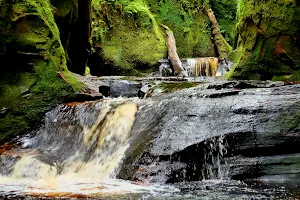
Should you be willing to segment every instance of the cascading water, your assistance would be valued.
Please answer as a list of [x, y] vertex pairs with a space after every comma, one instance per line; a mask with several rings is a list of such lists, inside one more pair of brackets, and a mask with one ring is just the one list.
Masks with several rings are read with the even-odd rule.
[[224, 158], [225, 155], [226, 157], [228, 145], [223, 135], [220, 136], [206, 141], [205, 140], [204, 144], [206, 148], [204, 148], [204, 161], [202, 171], [202, 176], [204, 180], [226, 180], [229, 178], [228, 175], [229, 166], [228, 166], [226, 161]]
[[[277, 193], [287, 195], [286, 190], [277, 189], [269, 190], [254, 189], [239, 181], [230, 180], [233, 170], [241, 167], [232, 165], [232, 147], [238, 145], [241, 140], [232, 137], [239, 136], [250, 138], [255, 131], [248, 132], [253, 129], [253, 124], [262, 125], [261, 130], [266, 130], [266, 114], [273, 114], [277, 112], [274, 108], [281, 102], [288, 102], [299, 98], [298, 87], [288, 92], [289, 98], [282, 95], [277, 95], [278, 87], [273, 92], [269, 89], [250, 90], [240, 95], [235, 95], [230, 89], [218, 90], [208, 89], [204, 84], [196, 87], [143, 100], [136, 98], [127, 98], [107, 99], [99, 102], [73, 103], [59, 106], [46, 114], [44, 125], [32, 134], [15, 140], [0, 147], [0, 197], [15, 199], [20, 198], [67, 198], [136, 199], [192, 199], [205, 197], [209, 199], [216, 199], [220, 197], [224, 199], [241, 199], [245, 198], [259, 199], [269, 197], [274, 197]], [[271, 97], [278, 99], [271, 102], [270, 94], [275, 94]], [[268, 107], [272, 107], [272, 112], [267, 112]]]
[[128, 146], [128, 141], [138, 108], [137, 104], [132, 101], [128, 101], [121, 99], [115, 99], [106, 101], [89, 103], [76, 105], [61, 105], [47, 114], [45, 118], [45, 124], [34, 136], [21, 139], [22, 146], [17, 149], [10, 150], [3, 152], [0, 156], [0, 195], [8, 194], [12, 197], [27, 196], [38, 196], [40, 195], [48, 197], [60, 195], [70, 197], [78, 195], [94, 195], [99, 192], [103, 193], [137, 191], [143, 187], [123, 182], [116, 182], [115, 180], [117, 170], [120, 163]]
[[203, 76], [216, 76], [216, 74], [218, 66], [218, 58], [210, 57], [205, 57], [203, 58], [188, 58], [183, 60], [183, 64], [187, 72], [188, 76], [194, 77]]

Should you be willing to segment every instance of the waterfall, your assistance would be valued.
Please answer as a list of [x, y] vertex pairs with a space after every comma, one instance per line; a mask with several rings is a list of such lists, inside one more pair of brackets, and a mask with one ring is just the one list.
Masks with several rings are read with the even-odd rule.
[[228, 179], [229, 167], [224, 157], [227, 153], [228, 144], [227, 143], [223, 135], [220, 136], [209, 140], [208, 140], [204, 142], [206, 148], [204, 148], [204, 161], [202, 171], [202, 177], [206, 180], [223, 180]]
[[[40, 131], [43, 132], [35, 138], [38, 141], [36, 149], [38, 152], [32, 155], [24, 155], [13, 167], [12, 177], [20, 178], [43, 179], [65, 178], [69, 177], [94, 181], [100, 181], [111, 178], [115, 178], [115, 172], [128, 146], [126, 142], [130, 135], [131, 130], [137, 110], [137, 105], [133, 103], [126, 103], [118, 105], [114, 108], [113, 104], [107, 103], [99, 103], [101, 107], [98, 113], [98, 116], [94, 124], [90, 127], [82, 123], [82, 127], [74, 127], [73, 121], [69, 121], [62, 118], [65, 117], [72, 119], [72, 116], [64, 116], [67, 115], [77, 114], [81, 109], [77, 110], [73, 107], [64, 106], [59, 109], [68, 110], [67, 113], [61, 113], [54, 119], [47, 119], [48, 123], [45, 125], [46, 129]], [[64, 142], [73, 142], [77, 145], [67, 149], [62, 145], [71, 145]], [[50, 154], [55, 154], [58, 158], [49, 157]], [[68, 141], [64, 141], [64, 137], [70, 137]], [[62, 127], [57, 128], [51, 127], [61, 125]], [[50, 130], [59, 131], [55, 133]], [[61, 128], [64, 130], [56, 130]]]
[[[12, 190], [10, 189], [40, 193], [50, 190], [57, 192], [61, 191], [72, 190], [72, 187], [86, 186], [88, 188], [98, 182], [98, 188], [100, 182], [110, 183], [115, 179], [118, 168], [129, 145], [128, 141], [138, 108], [137, 104], [133, 100], [117, 99], [114, 99], [101, 102], [94, 102], [79, 104], [60, 105], [45, 116], [45, 125], [38, 130], [34, 135], [24, 138], [19, 141], [22, 145], [16, 149], [11, 149], [3, 152], [0, 156], [0, 188], [6, 191]], [[76, 191], [87, 192], [81, 188], [77, 188]], [[96, 189], [85, 189], [94, 193]], [[127, 188], [123, 184], [122, 188]]]
[[216, 74], [218, 66], [218, 59], [213, 57], [206, 57], [202, 58], [188, 58], [183, 60], [184, 66], [188, 74], [188, 76], [192, 76], [196, 77], [201, 76], [216, 76]]

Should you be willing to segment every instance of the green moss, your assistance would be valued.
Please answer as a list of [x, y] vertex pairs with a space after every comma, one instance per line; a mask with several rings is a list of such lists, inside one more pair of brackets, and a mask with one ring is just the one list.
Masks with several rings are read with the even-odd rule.
[[59, 31], [55, 23], [49, 0], [38, 1], [28, 0], [26, 1], [11, 1], [8, 3], [5, 1], [0, 1], [0, 18], [5, 26], [1, 26], [0, 35], [0, 44], [3, 44], [4, 54], [0, 55], [1, 66], [2, 65], [0, 77], [0, 110], [3, 107], [8, 108], [8, 113], [4, 114], [0, 116], [0, 143], [8, 140], [33, 128], [42, 120], [44, 113], [63, 100], [66, 96], [82, 89], [83, 84], [76, 80], [67, 70], [66, 65], [65, 53], [60, 41]]
[[[39, 74], [32, 74], [28, 77], [16, 85], [6, 85], [0, 99], [1, 105], [0, 107], [5, 107], [9, 109], [8, 114], [4, 118], [0, 118], [0, 143], [16, 136], [31, 128], [35, 127], [37, 123], [41, 121], [45, 112], [61, 101], [64, 97], [73, 92], [72, 88], [66, 84], [66, 82], [61, 79], [53, 66], [54, 62], [48, 63], [43, 61], [40, 65], [35, 67], [38, 73]], [[30, 89], [26, 94], [21, 94], [24, 90], [22, 89]], [[8, 93], [14, 95], [7, 95]]]
[[290, 81], [294, 81], [299, 82], [300, 80], [300, 71], [297, 71], [293, 73], [292, 76], [289, 77], [285, 80]]
[[299, 8], [294, 0], [283, 0], [277, 1], [273, 0], [267, 1], [262, 0], [258, 1], [250, 0], [251, 1], [242, 0], [238, 0], [237, 9], [237, 14], [238, 22], [237, 26], [238, 30], [238, 51], [229, 56], [237, 62], [237, 64], [231, 71], [228, 76], [229, 78], [248, 79], [254, 78], [259, 79], [271, 79], [276, 80], [280, 77], [284, 76], [288, 76], [300, 69], [296, 66], [299, 66], [298, 61], [299, 55], [293, 52], [299, 52], [299, 48], [295, 46], [295, 42], [291, 42], [293, 37], [299, 29]]
[[199, 83], [191, 82], [180, 82], [176, 83], [161, 83], [156, 87], [162, 89], [163, 91], [163, 93], [169, 93], [180, 90], [188, 88], [195, 87], [198, 85], [199, 85]]
[[87, 66], [86, 65], [84, 76], [90, 75], [90, 68]]
[[283, 81], [288, 80], [286, 79], [290, 76], [280, 75], [278, 76], [274, 76], [272, 77], [272, 81]]
[[[158, 60], [166, 56], [166, 47], [163, 35], [154, 16], [150, 11], [146, 3], [141, 0], [135, 0], [133, 1], [125, 2], [117, 1], [113, 2], [105, 1], [93, 1], [94, 17], [94, 27], [93, 46], [97, 46], [101, 48], [101, 53], [98, 55], [108, 63], [113, 65], [120, 74], [135, 75], [139, 75], [141, 71], [143, 72], [147, 71], [152, 67], [156, 65]], [[99, 10], [105, 10], [105, 12], [99, 12]]]

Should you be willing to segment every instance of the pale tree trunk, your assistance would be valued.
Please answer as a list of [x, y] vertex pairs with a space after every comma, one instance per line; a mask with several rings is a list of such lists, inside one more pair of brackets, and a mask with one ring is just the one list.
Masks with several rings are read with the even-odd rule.
[[168, 56], [170, 61], [173, 66], [174, 70], [176, 71], [178, 76], [180, 75], [185, 76], [187, 76], [187, 74], [183, 67], [182, 63], [177, 53], [176, 42], [173, 32], [166, 26], [164, 25], [160, 25], [166, 30], [167, 40]]

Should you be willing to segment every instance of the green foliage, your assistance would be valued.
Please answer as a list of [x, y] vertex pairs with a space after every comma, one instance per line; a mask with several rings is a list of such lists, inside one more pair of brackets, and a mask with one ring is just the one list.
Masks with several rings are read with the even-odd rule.
[[[215, 56], [214, 47], [212, 41], [211, 34], [210, 23], [206, 15], [203, 11], [202, 1], [187, 1], [181, 0], [177, 1], [167, 0], [163, 1], [161, 0], [156, 3], [160, 6], [151, 8], [151, 9], [156, 15], [157, 21], [168, 26], [173, 32], [176, 39], [177, 45], [177, 50], [180, 57], [190, 57], [211, 56]], [[149, 4], [154, 5], [154, 2], [148, 0]]]
[[211, 1], [211, 6], [220, 25], [221, 32], [225, 39], [231, 46], [235, 46], [236, 32], [236, 21], [237, 5], [237, 1], [239, 0], [213, 0], [215, 1]]
[[155, 18], [146, 3], [142, 0], [124, 1], [125, 2], [115, 1], [111, 2], [107, 1], [101, 1], [99, 2], [93, 1], [94, 17], [94, 26], [93, 45], [101, 47], [101, 57], [109, 63], [111, 63], [117, 67], [120, 72], [127, 74], [137, 74], [136, 69], [146, 70], [155, 65], [157, 61], [165, 56], [166, 48], [163, 35]]
[[[14, 49], [9, 51], [4, 51], [4, 55], [0, 55], [0, 59], [4, 66], [1, 66], [0, 83], [0, 109], [4, 107], [8, 108], [8, 113], [0, 117], [0, 143], [5, 141], [34, 127], [37, 123], [41, 121], [44, 113], [63, 100], [66, 95], [73, 94], [75, 90], [81, 90], [82, 84], [71, 76], [66, 67], [65, 53], [60, 42], [59, 30], [56, 25], [49, 0], [36, 1], [32, 0], [26, 1], [0, 1], [0, 17], [1, 21], [0, 40], [0, 44], [6, 49]], [[66, 76], [64, 81], [58, 71]]]

